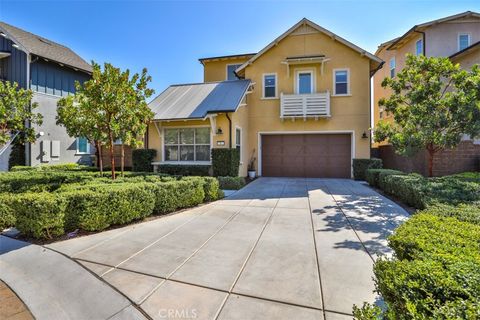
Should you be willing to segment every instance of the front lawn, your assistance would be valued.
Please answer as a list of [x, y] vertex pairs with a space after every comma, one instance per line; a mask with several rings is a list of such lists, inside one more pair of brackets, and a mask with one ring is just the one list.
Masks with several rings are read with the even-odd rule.
[[394, 257], [377, 259], [374, 268], [376, 290], [385, 299], [385, 309], [366, 304], [361, 308], [355, 308], [356, 319], [480, 319], [480, 173], [472, 172], [436, 178], [425, 178], [416, 174], [406, 174], [395, 170], [369, 169], [366, 175], [367, 181], [373, 186], [379, 188], [403, 202], [420, 210], [408, 221], [399, 227], [389, 239], [389, 245], [394, 251]]
[[210, 177], [193, 177], [169, 176], [150, 173], [126, 173], [124, 178], [118, 178], [114, 181], [106, 177], [101, 177], [98, 172], [60, 166], [56, 167], [32, 169], [20, 168], [16, 171], [0, 174], [0, 230], [14, 225], [24, 236], [40, 239], [52, 239], [74, 230], [97, 231], [103, 230], [113, 225], [121, 225], [153, 215], [164, 214], [217, 199], [222, 196], [217, 179]]

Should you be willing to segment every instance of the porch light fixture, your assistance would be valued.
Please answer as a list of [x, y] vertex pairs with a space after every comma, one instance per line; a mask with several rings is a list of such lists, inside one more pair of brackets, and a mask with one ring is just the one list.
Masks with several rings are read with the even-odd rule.
[[218, 128], [216, 132], [217, 135], [219, 135], [223, 134], [223, 132], [221, 128]]
[[368, 136], [366, 132], [364, 131], [361, 138], [364, 139], [368, 139]]

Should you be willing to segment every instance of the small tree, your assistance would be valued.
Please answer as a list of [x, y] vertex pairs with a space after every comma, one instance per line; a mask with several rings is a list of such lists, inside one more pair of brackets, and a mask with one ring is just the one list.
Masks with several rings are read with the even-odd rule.
[[147, 123], [153, 116], [146, 103], [146, 99], [153, 94], [153, 90], [146, 87], [151, 80], [145, 68], [141, 75], [135, 74], [131, 77], [129, 70], [123, 71], [106, 62], [103, 69], [96, 63], [92, 61], [92, 78], [81, 85], [77, 83], [77, 90], [74, 96], [61, 99], [58, 104], [59, 123], [67, 127], [67, 131], [70, 135], [87, 137], [90, 141], [95, 141], [100, 152], [102, 145], [107, 145], [109, 149], [112, 179], [115, 179], [114, 141], [118, 138], [124, 138], [127, 143], [134, 144], [134, 140], [145, 132]]
[[65, 127], [68, 135], [74, 137], [84, 137], [91, 143], [95, 145], [99, 156], [98, 160], [101, 174], [103, 174], [103, 165], [101, 149], [102, 147], [102, 142], [107, 139], [100, 126], [101, 124], [95, 105], [91, 104], [86, 96], [82, 92], [82, 86], [76, 81], [76, 94], [65, 97], [61, 99], [57, 102], [57, 112], [56, 123]]
[[455, 65], [447, 58], [429, 58], [422, 56], [407, 55], [405, 68], [393, 78], [385, 78], [382, 83], [382, 87], [391, 88], [392, 92], [391, 96], [378, 102], [380, 106], [384, 106], [386, 111], [393, 114], [395, 122], [380, 121], [375, 129], [374, 141], [379, 142], [388, 140], [399, 154], [408, 155], [421, 149], [426, 149], [429, 155], [429, 176], [433, 176], [433, 160], [435, 153], [446, 148], [453, 148], [459, 144], [464, 133], [472, 137], [480, 135], [480, 69], [477, 64], [469, 71], [461, 69], [459, 65]]
[[16, 136], [16, 141], [20, 143], [33, 142], [36, 140], [35, 130], [31, 126], [35, 124], [38, 125], [42, 125], [42, 114], [32, 112], [39, 104], [31, 102], [33, 94], [31, 90], [20, 89], [17, 82], [12, 83], [8, 81], [0, 81], [0, 146], [7, 144]]

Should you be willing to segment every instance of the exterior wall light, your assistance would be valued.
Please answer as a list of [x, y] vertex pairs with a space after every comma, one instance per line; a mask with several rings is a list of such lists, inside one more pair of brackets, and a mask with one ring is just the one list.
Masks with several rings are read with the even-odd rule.
[[19, 47], [16, 43], [12, 43], [12, 47], [15, 47], [13, 48], [19, 49]]
[[361, 138], [364, 139], [368, 139], [368, 136], [366, 132], [364, 131]]
[[216, 134], [219, 135], [223, 134], [223, 132], [221, 128], [218, 128]]

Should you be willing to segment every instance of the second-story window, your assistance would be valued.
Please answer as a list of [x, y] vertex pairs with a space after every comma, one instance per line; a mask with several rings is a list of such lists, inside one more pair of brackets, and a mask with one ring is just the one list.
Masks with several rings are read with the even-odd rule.
[[297, 74], [297, 93], [300, 94], [311, 94], [313, 91], [313, 72], [311, 71], [299, 71]]
[[395, 72], [396, 64], [395, 57], [394, 57], [390, 59], [389, 68], [390, 66], [390, 77], [393, 78], [395, 77]]
[[470, 35], [468, 34], [459, 34], [458, 37], [458, 50], [460, 51], [470, 46]]
[[264, 74], [263, 79], [263, 98], [276, 98], [277, 94], [277, 90], [276, 89], [277, 83], [276, 74]]
[[334, 71], [334, 95], [346, 95], [350, 94], [349, 87], [349, 70], [347, 69], [339, 69]]
[[423, 40], [421, 39], [416, 41], [416, 53], [417, 57], [418, 55], [422, 55], [423, 53]]
[[227, 65], [227, 80], [236, 80], [239, 78], [235, 75], [234, 71], [240, 67], [242, 65], [240, 64], [231, 64]]

